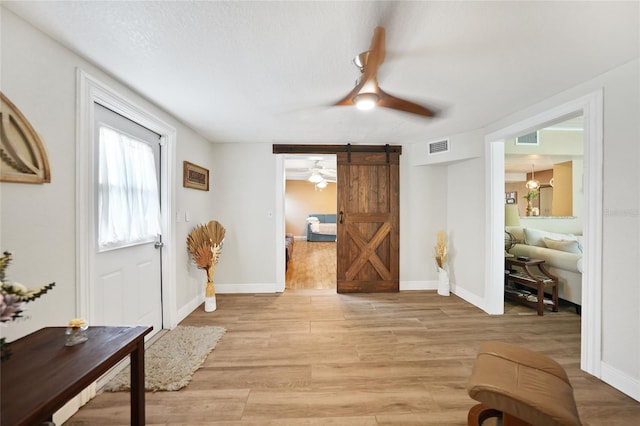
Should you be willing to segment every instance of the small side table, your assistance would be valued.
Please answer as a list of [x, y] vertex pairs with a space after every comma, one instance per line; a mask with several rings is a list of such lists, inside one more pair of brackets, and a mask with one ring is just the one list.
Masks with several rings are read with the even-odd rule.
[[[536, 300], [531, 300], [526, 297], [505, 291], [505, 297], [509, 299], [537, 309], [537, 315], [542, 316], [545, 308], [549, 308], [554, 312], [558, 312], [558, 278], [550, 273], [544, 266], [545, 261], [537, 259], [524, 260], [520, 260], [517, 257], [505, 258], [505, 286], [511, 281], [536, 289]], [[545, 287], [551, 287], [551, 299], [545, 302], [544, 293]], [[537, 271], [531, 269], [536, 267]]]

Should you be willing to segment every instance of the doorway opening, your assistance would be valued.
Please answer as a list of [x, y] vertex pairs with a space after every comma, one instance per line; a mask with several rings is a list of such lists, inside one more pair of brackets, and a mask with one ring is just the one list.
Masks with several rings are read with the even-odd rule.
[[583, 213], [584, 245], [582, 277], [581, 358], [581, 369], [597, 377], [601, 376], [601, 326], [602, 310], [601, 306], [602, 246], [602, 181], [603, 177], [602, 164], [603, 142], [603, 96], [602, 89], [592, 93], [517, 123], [486, 136], [487, 186], [487, 216], [488, 220], [487, 235], [487, 271], [485, 295], [485, 310], [491, 314], [502, 314], [504, 309], [504, 250], [503, 231], [505, 223], [504, 208], [504, 201], [505, 140], [527, 133], [567, 118], [584, 115], [584, 138]]
[[318, 289], [335, 290], [337, 281], [336, 270], [336, 233], [337, 177], [336, 154], [291, 154], [284, 157], [285, 190], [284, 195], [285, 239], [285, 289]]
[[[527, 134], [505, 140], [505, 257], [510, 258], [522, 256], [545, 261], [543, 267], [558, 279], [558, 304], [551, 297], [552, 290], [549, 286], [545, 290], [546, 308], [557, 312], [559, 307], [579, 313], [581, 308], [582, 275], [580, 269], [582, 265], [584, 202], [582, 179], [584, 171], [584, 118], [581, 113], [573, 117], [561, 119]], [[531, 287], [510, 281], [504, 298], [527, 303], [537, 298]]]

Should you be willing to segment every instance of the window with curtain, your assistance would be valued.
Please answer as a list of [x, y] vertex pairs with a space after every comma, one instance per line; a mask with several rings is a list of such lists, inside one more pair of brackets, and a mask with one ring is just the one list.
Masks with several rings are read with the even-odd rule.
[[99, 133], [98, 243], [101, 251], [154, 241], [161, 232], [160, 206], [155, 158], [151, 147], [146, 143], [132, 138], [105, 126], [100, 126]]

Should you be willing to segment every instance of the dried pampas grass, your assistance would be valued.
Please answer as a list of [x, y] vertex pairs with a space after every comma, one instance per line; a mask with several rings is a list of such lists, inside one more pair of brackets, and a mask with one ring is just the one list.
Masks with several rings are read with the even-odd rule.
[[447, 235], [445, 231], [442, 230], [437, 233], [437, 242], [435, 248], [435, 257], [437, 264], [439, 268], [443, 269], [446, 263], [447, 253]]

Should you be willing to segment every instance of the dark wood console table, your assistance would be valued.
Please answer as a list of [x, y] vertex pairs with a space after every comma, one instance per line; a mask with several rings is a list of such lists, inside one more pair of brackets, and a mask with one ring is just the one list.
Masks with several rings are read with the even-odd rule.
[[130, 327], [89, 327], [88, 332], [89, 340], [75, 346], [66, 346], [65, 327], [52, 327], [44, 328], [11, 343], [12, 354], [10, 359], [1, 363], [1, 405], [0, 424], [8, 426], [37, 424], [51, 419], [52, 415], [71, 399], [96, 380], [127, 355], [131, 357], [131, 425], [145, 425], [144, 348], [144, 338], [153, 328], [148, 326], [132, 326]]
[[[538, 316], [542, 316], [545, 308], [549, 308], [554, 312], [558, 312], [558, 279], [547, 270], [544, 265], [545, 261], [536, 259], [524, 260], [520, 260], [515, 257], [505, 258], [505, 288], [509, 280], [535, 289], [535, 300], [531, 300], [525, 296], [515, 294], [505, 291], [505, 298], [536, 308]], [[551, 299], [544, 299], [544, 291], [545, 287], [551, 287]], [[533, 271], [532, 268], [536, 268], [539, 271]]]

